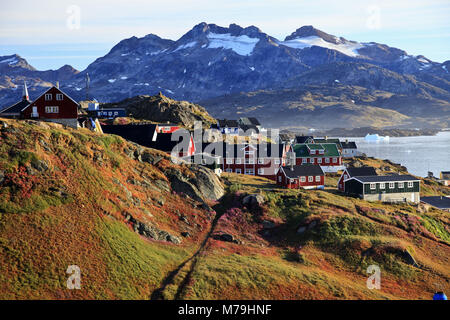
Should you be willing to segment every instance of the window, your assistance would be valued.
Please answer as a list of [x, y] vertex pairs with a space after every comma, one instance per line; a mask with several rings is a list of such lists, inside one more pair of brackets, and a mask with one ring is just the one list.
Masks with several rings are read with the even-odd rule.
[[313, 164], [314, 162], [314, 158], [310, 158], [310, 163]]
[[252, 175], [254, 174], [254, 170], [252, 169], [246, 169], [245, 172], [245, 174]]
[[333, 163], [337, 163], [337, 158], [333, 158]]
[[115, 110], [114, 115], [118, 115], [118, 112], [116, 111]]
[[313, 176], [308, 176], [308, 182], [313, 182]]
[[280, 164], [280, 160], [279, 159], [275, 159], [274, 163], [276, 164]]
[[316, 176], [315, 180], [316, 182], [320, 182], [320, 176]]
[[241, 164], [241, 159], [239, 158], [237, 159], [236, 160], [236, 164]]
[[411, 182], [408, 182], [408, 188], [413, 188], [413, 182], [409, 181]]
[[282, 182], [282, 177], [280, 176], [278, 176], [278, 181], [281, 182]]
[[233, 164], [233, 159], [231, 158], [227, 158], [226, 160], [226, 164]]
[[306, 182], [306, 177], [304, 176], [303, 175], [300, 179], [301, 182]]
[[349, 177], [348, 176], [347, 174], [344, 174], [343, 178], [344, 176], [344, 180], [345, 180]]
[[322, 158], [318, 158], [317, 161], [320, 165], [322, 162]]
[[385, 183], [380, 183], [380, 189], [385, 189]]
[[58, 101], [62, 101], [63, 99], [63, 94], [56, 94], [56, 100]]
[[324, 154], [324, 150], [320, 149], [322, 150], [319, 150], [319, 154], [323, 154], [322, 155]]
[[241, 173], [241, 169], [236, 169], [235, 172], [240, 174]]
[[370, 188], [371, 190], [375, 190], [376, 188], [376, 183], [370, 183]]
[[263, 175], [264, 173], [264, 169], [263, 168], [259, 168], [258, 170], [258, 174]]
[[398, 184], [398, 188], [404, 188], [404, 183], [403, 182], [399, 182]]
[[45, 94], [45, 101], [51, 101], [52, 99], [52, 94]]
[[312, 155], [316, 154], [316, 150], [311, 150], [310, 154]]
[[294, 183], [294, 179], [291, 178], [290, 181], [290, 183]]
[[330, 159], [329, 158], [325, 158], [325, 163], [329, 163], [330, 161]]
[[254, 151], [245, 151], [245, 154], [248, 155], [253, 155], [254, 153]]
[[307, 163], [307, 158], [302, 158], [302, 162], [303, 164]]
[[392, 189], [394, 189], [395, 185], [395, 183], [394, 182], [390, 182], [389, 184], [389, 188]]
[[59, 111], [59, 107], [57, 106], [46, 106], [45, 108], [45, 112], [48, 113], [58, 113]]
[[226, 169], [226, 172], [230, 172], [229, 173], [233, 172], [232, 169]]
[[263, 164], [264, 163], [264, 159], [258, 159], [258, 164]]

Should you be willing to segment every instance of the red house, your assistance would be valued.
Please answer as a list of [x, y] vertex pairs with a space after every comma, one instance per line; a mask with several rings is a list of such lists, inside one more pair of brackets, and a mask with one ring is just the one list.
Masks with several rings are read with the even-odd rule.
[[21, 110], [21, 117], [25, 119], [36, 119], [58, 123], [76, 128], [78, 127], [78, 112], [79, 104], [58, 88], [53, 86], [36, 99]]
[[377, 174], [374, 168], [372, 167], [347, 167], [343, 172], [338, 182], [338, 190], [345, 192], [345, 181], [353, 177], [360, 176], [376, 176]]
[[268, 143], [254, 144], [231, 144], [224, 142], [216, 142], [203, 145], [201, 150], [197, 151], [222, 157], [221, 163], [223, 172], [231, 172], [241, 174], [245, 174], [265, 177], [274, 180], [280, 167], [286, 163], [287, 159], [287, 153], [292, 150], [291, 146], [286, 144], [272, 144]]
[[336, 144], [334, 143], [308, 143], [306, 144], [295, 144], [293, 148], [296, 158], [296, 165], [312, 164], [316, 164], [321, 166], [324, 172], [336, 172], [344, 169], [342, 158], [342, 156]]
[[277, 174], [277, 184], [286, 188], [293, 189], [297, 189], [301, 188], [308, 189], [324, 189], [325, 181], [325, 177], [324, 173], [320, 165], [306, 164], [308, 165], [302, 165], [282, 166]]

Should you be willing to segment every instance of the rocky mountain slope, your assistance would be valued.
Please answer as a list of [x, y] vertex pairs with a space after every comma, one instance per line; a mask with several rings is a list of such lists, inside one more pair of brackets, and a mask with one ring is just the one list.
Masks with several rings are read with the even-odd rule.
[[[305, 299], [431, 299], [437, 282], [446, 292], [449, 288], [450, 231], [448, 214], [438, 210], [425, 211], [409, 204], [388, 205], [368, 202], [339, 194], [335, 189], [338, 176], [327, 176], [327, 190], [281, 190], [264, 178], [225, 173], [221, 182], [209, 169], [185, 164], [176, 165], [163, 153], [127, 142], [117, 136], [101, 135], [85, 130], [65, 129], [57, 124], [1, 120], [0, 126], [0, 299]], [[365, 158], [356, 160], [354, 165], [373, 165], [380, 173], [405, 172], [405, 168], [387, 161]], [[366, 285], [367, 267], [372, 264], [380, 265], [382, 272], [381, 290], [369, 290]], [[450, 195], [450, 188], [440, 186], [434, 181], [423, 179], [421, 195]], [[81, 290], [71, 290], [66, 287], [68, 266], [79, 266], [81, 273]]]
[[124, 108], [136, 119], [150, 120], [156, 122], [164, 122], [168, 121], [176, 124], [180, 124], [188, 128], [193, 128], [195, 121], [200, 121], [209, 127], [210, 124], [215, 123], [215, 119], [210, 116], [204, 108], [196, 104], [190, 103], [186, 101], [177, 101], [169, 98], [160, 93], [154, 96], [142, 95], [126, 99], [117, 103], [104, 104], [101, 106], [106, 108], [113, 107], [117, 107]]
[[[10, 63], [19, 56], [0, 57], [1, 93], [0, 105], [5, 106], [20, 98], [20, 92], [13, 92], [23, 79], [30, 80], [32, 89], [38, 91], [59, 79], [62, 88], [76, 99], [85, 98], [85, 78], [88, 73], [91, 80], [90, 94], [102, 102], [113, 102], [139, 95], [155, 94], [160, 91], [171, 98], [199, 102], [223, 96], [236, 100], [239, 93], [278, 89], [287, 86], [298, 90], [307, 84], [328, 86], [336, 80], [341, 81], [348, 85], [363, 87], [371, 91], [380, 90], [393, 94], [395, 98], [405, 99], [414, 106], [426, 105], [427, 113], [440, 118], [440, 109], [435, 112], [434, 106], [443, 104], [448, 107], [450, 82], [449, 61], [442, 63], [433, 62], [425, 57], [409, 55], [403, 50], [372, 42], [357, 42], [328, 34], [311, 26], [303, 26], [282, 40], [276, 39], [254, 26], [243, 28], [235, 24], [225, 28], [213, 24], [199, 23], [176, 41], [161, 38], [152, 34], [139, 38], [134, 37], [120, 41], [108, 54], [97, 59], [79, 74], [66, 65], [67, 72], [64, 79], [59, 71], [40, 73], [24, 62], [22, 68]], [[395, 112], [400, 103], [372, 105]], [[337, 93], [332, 99], [338, 101], [341, 94]], [[216, 118], [220, 115], [211, 103]], [[276, 103], [270, 108], [277, 111]], [[427, 116], [420, 112], [418, 117]], [[280, 94], [280, 103], [284, 103]], [[257, 108], [257, 103], [251, 106]]]

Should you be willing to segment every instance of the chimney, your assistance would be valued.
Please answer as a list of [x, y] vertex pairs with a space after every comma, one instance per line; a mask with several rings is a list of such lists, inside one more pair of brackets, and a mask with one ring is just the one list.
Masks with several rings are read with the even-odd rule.
[[23, 91], [23, 95], [22, 99], [25, 100], [29, 100], [29, 96], [27, 86], [25, 80], [24, 82]]
[[59, 81], [56, 81], [56, 88], [60, 89], [59, 88]]

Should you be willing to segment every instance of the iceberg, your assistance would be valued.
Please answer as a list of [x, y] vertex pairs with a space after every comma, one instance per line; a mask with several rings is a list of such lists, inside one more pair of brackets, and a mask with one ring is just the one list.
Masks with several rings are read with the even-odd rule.
[[368, 134], [365, 136], [365, 140], [370, 141], [387, 141], [389, 140], [389, 136], [380, 136], [377, 134]]

